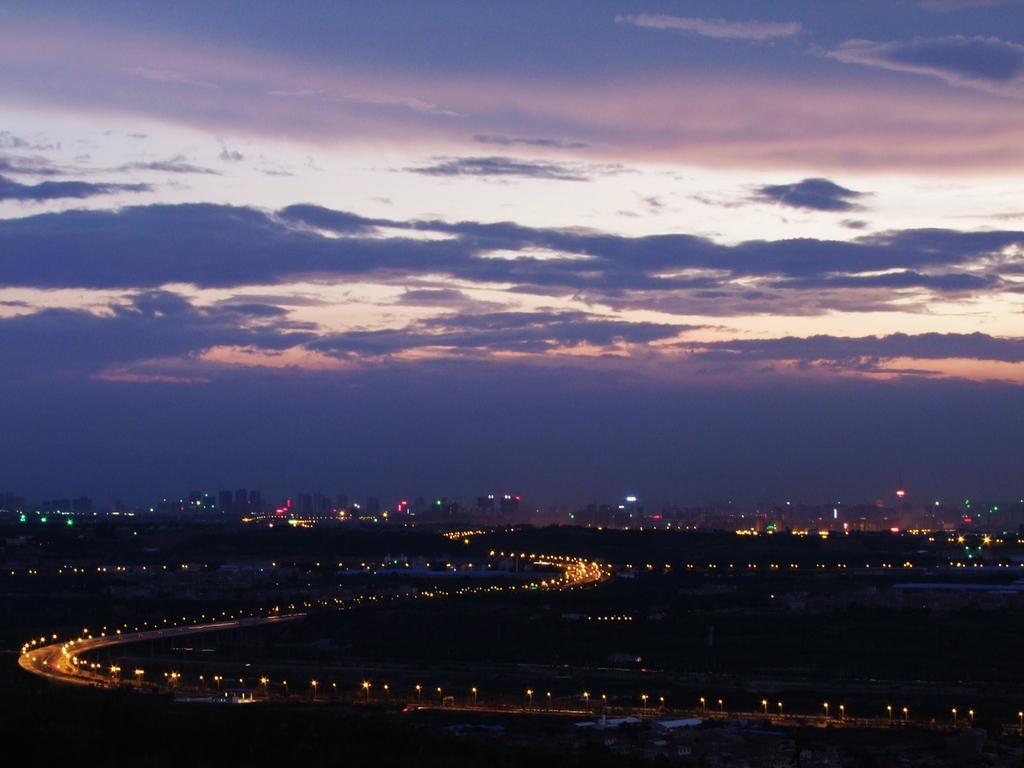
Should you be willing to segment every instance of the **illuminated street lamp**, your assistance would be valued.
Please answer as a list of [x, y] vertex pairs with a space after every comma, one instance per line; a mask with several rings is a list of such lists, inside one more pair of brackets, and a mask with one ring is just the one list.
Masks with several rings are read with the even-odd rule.
[[386, 701], [389, 701], [389, 686], [386, 684], [384, 684], [383, 687], [384, 692]]
[[470, 690], [472, 690], [473, 698], [473, 703], [474, 707], [477, 706], [477, 694], [478, 692], [476, 687], [474, 687]]
[[315, 679], [311, 679], [311, 686], [313, 693], [313, 698], [314, 702], [316, 700], [317, 688], [318, 683]]
[[957, 712], [956, 707], [952, 709], [953, 719], [953, 723], [955, 729], [957, 725]]
[[144, 670], [140, 668], [133, 670], [137, 680], [137, 684], [141, 687], [142, 683], [142, 678], [144, 674]]
[[825, 715], [826, 721], [828, 718], [828, 710], [829, 706], [828, 702], [824, 702], [823, 706], [824, 706]]
[[908, 708], [904, 706], [903, 710], [904, 720], [905, 725], [907, 724], [908, 720]]
[[418, 684], [415, 687], [417, 694], [418, 703], [421, 703], [421, 696], [422, 686]]
[[845, 722], [845, 706], [840, 704], [841, 722]]
[[[891, 724], [892, 710], [892, 706], [887, 704], [888, 719], [890, 726]], [[955, 709], [954, 712], [955, 714]]]
[[547, 700], [547, 704], [549, 711], [551, 708], [552, 696], [551, 692], [547, 692], [546, 694]]
[[782, 708], [783, 706], [781, 701], [780, 700], [777, 704], [779, 711], [779, 716], [781, 719], [782, 715]]
[[719, 698], [718, 702], [720, 710], [720, 714], [725, 712], [724, 711], [723, 700]]
[[971, 724], [973, 727], [974, 711], [972, 708], [970, 711], [969, 709], [969, 715]]
[[533, 690], [528, 688], [526, 692], [529, 698], [529, 709], [532, 709], [533, 703]]
[[700, 701], [702, 709], [703, 712], [706, 713], [706, 701], [704, 697], [700, 697]]
[[641, 694], [642, 704], [642, 712], [643, 716], [646, 716], [646, 711], [648, 696], [647, 694]]
[[367, 704], [369, 701], [369, 692], [371, 685], [368, 681], [365, 681], [361, 684], [365, 694], [365, 700]]
[[590, 694], [584, 690], [583, 695], [585, 702], [585, 708], [588, 713], [589, 711], [589, 698]]
[[764, 713], [767, 718], [768, 714], [768, 704], [767, 699], [763, 699], [762, 702], [761, 702], [764, 708]]

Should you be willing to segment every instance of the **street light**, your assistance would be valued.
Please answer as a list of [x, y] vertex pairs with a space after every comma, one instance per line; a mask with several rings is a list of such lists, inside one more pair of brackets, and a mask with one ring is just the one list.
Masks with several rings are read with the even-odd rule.
[[472, 690], [473, 698], [473, 702], [474, 708], [477, 704], [477, 692], [478, 692], [476, 687], [474, 687], [470, 690]]
[[767, 699], [763, 699], [762, 702], [761, 702], [764, 708], [764, 713], [767, 718], [768, 714], [768, 704]]
[[700, 697], [700, 701], [702, 709], [703, 712], [706, 713], [706, 701], [704, 697]]
[[782, 715], [782, 708], [783, 706], [781, 701], [780, 700], [777, 704], [779, 711], [779, 716], [781, 719]]
[[828, 702], [824, 702], [824, 708], [826, 721], [828, 718], [828, 710], [829, 706]]
[[548, 710], [552, 709], [551, 708], [552, 696], [551, 692], [546, 692]]
[[954, 728], [956, 728], [957, 722], [957, 712], [956, 707], [952, 709], [953, 718], [953, 722]]
[[317, 682], [315, 679], [311, 680], [311, 686], [313, 693], [313, 700], [316, 700], [317, 686]]
[[970, 711], [969, 709], [969, 715], [971, 724], [973, 727], [974, 711], [972, 708]]
[[[892, 707], [891, 705], [887, 705], [888, 717], [889, 724], [891, 725]], [[954, 712], [955, 714], [955, 709]]]
[[384, 684], [383, 687], [384, 692], [386, 701], [389, 701], [389, 686], [386, 684]]
[[369, 692], [371, 685], [368, 681], [364, 681], [362, 684], [363, 691], [364, 689], [366, 704], [369, 700]]
[[845, 707], [844, 705], [840, 705], [841, 718], [841, 722], [845, 722]]
[[421, 696], [422, 686], [418, 684], [415, 687], [417, 694], [418, 703], [421, 703]]
[[529, 709], [532, 709], [533, 695], [533, 690], [528, 688], [526, 692], [529, 698]]
[[642, 713], [645, 717], [646, 711], [648, 696], [647, 694], [641, 694], [642, 704]]
[[583, 696], [585, 700], [585, 707], [587, 712], [589, 712], [589, 698], [590, 694], [588, 692], [584, 691]]
[[904, 722], [906, 726], [908, 719], [908, 708], [904, 706], [903, 710], [904, 718]]

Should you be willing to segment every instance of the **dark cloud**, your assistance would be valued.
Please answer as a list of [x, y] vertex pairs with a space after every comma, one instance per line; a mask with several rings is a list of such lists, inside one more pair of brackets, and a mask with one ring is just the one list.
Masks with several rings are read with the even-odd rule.
[[949, 36], [940, 38], [918, 38], [908, 41], [878, 42], [863, 40], [850, 40], [828, 54], [837, 61], [873, 66], [888, 70], [935, 76], [953, 85], [967, 85], [1019, 98], [1024, 97], [1021, 81], [1024, 77], [1024, 46], [990, 37]]
[[0, 174], [0, 200], [41, 201], [72, 198], [80, 199], [123, 192], [143, 192], [152, 189], [148, 184], [124, 184], [92, 183], [77, 181], [46, 181], [33, 185], [20, 184]]
[[[738, 303], [751, 288], [737, 288], [740, 277], [763, 280], [754, 290], [872, 288], [918, 287], [924, 290], [961, 292], [995, 287], [1016, 268], [1001, 252], [1024, 243], [1024, 233], [1011, 231], [959, 232], [952, 230], [912, 230], [872, 234], [849, 242], [805, 239], [718, 244], [706, 238], [686, 234], [630, 237], [589, 232], [531, 228], [514, 224], [370, 219], [314, 206], [292, 206], [273, 215], [253, 209], [211, 205], [153, 205], [110, 211], [72, 211], [0, 221], [0, 285], [41, 287], [155, 288], [172, 282], [223, 287], [274, 283], [307, 276], [334, 280], [368, 276], [408, 284], [421, 278], [432, 282], [438, 273], [469, 282], [501, 283], [529, 293], [565, 295], [586, 291], [596, 299], [661, 294], [679, 296], [698, 291], [725, 291]], [[518, 258], [489, 258], [491, 252], [518, 253]], [[423, 238], [425, 232], [446, 237]]]
[[354, 214], [333, 210], [310, 204], [296, 204], [283, 209], [277, 213], [281, 219], [291, 224], [304, 225], [312, 228], [325, 230], [341, 234], [370, 233], [374, 231], [379, 223], [387, 223], [382, 220], [371, 220]]
[[549, 313], [543, 312], [496, 312], [498, 313], [448, 315], [421, 321], [400, 330], [362, 331], [331, 335], [306, 345], [313, 349], [342, 357], [350, 355], [390, 355], [422, 347], [443, 347], [462, 352], [512, 352], [536, 354], [585, 345], [605, 347], [621, 343], [640, 344], [672, 338], [694, 326], [622, 321], [576, 312]]
[[475, 158], [458, 158], [444, 159], [434, 165], [407, 169], [417, 173], [434, 176], [514, 177], [537, 178], [570, 181], [583, 181], [590, 178], [579, 169], [569, 164], [538, 161], [523, 161], [506, 157], [477, 157]]
[[93, 375], [113, 366], [124, 366], [153, 359], [195, 355], [210, 347], [222, 345], [250, 346], [266, 350], [287, 349], [314, 338], [306, 326], [289, 322], [281, 311], [273, 307], [266, 311], [244, 306], [197, 308], [181, 295], [165, 291], [152, 291], [137, 296], [128, 305], [112, 305], [108, 314], [100, 315], [85, 311], [61, 309], [47, 309], [0, 320], [0, 345], [16, 364], [19, 378], [47, 372], [59, 375]]
[[61, 172], [52, 167], [49, 161], [41, 157], [18, 157], [0, 156], [0, 173], [7, 173], [23, 175], [44, 176], [55, 176]]
[[210, 168], [196, 165], [187, 161], [184, 155], [179, 155], [165, 161], [134, 162], [121, 165], [116, 170], [123, 171], [155, 171], [178, 174], [195, 174], [222, 175], [220, 171]]
[[431, 289], [408, 289], [397, 299], [401, 303], [416, 306], [454, 306], [471, 304], [475, 301], [462, 291], [455, 289]]
[[898, 333], [883, 337], [848, 338], [828, 336], [794, 337], [760, 340], [736, 340], [692, 346], [708, 358], [735, 363], [758, 361], [802, 361], [808, 363], [824, 362], [860, 370], [874, 370], [880, 361], [901, 358], [924, 360], [940, 360], [952, 358], [996, 361], [1014, 363], [1024, 362], [1024, 339], [998, 338], [979, 333], [965, 334], [950, 334], [928, 333], [917, 335]]
[[582, 149], [588, 147], [587, 143], [579, 141], [565, 141], [561, 139], [549, 138], [533, 138], [513, 137], [501, 135], [478, 135], [473, 136], [475, 142], [503, 146], [532, 146], [546, 148], [571, 149]]
[[756, 199], [777, 203], [791, 207], [810, 210], [846, 212], [860, 209], [860, 206], [852, 201], [863, 197], [863, 193], [844, 188], [827, 179], [819, 178], [808, 178], [794, 184], [761, 186], [756, 193]]

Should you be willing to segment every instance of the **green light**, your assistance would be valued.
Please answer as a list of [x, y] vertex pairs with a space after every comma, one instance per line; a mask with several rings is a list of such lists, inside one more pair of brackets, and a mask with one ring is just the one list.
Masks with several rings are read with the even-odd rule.
[[67, 523], [68, 526], [72, 526], [74, 523], [74, 521], [68, 518]]

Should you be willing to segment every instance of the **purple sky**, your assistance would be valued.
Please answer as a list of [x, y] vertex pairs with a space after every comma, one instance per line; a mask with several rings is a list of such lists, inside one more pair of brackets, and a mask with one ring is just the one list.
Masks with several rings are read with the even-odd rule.
[[139, 502], [196, 488], [262, 487], [271, 497], [304, 490], [395, 498], [431, 494], [461, 497], [512, 490], [535, 502], [610, 499], [632, 492], [652, 502], [888, 499], [901, 472], [914, 501], [1024, 497], [1024, 492], [1024, 23], [1024, 3], [970, 0], [883, 2], [594, 2], [284, 3], [0, 3], [0, 476], [0, 490]]

